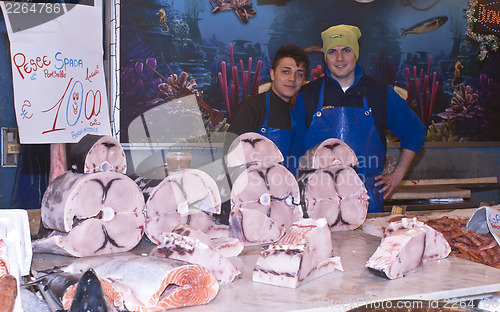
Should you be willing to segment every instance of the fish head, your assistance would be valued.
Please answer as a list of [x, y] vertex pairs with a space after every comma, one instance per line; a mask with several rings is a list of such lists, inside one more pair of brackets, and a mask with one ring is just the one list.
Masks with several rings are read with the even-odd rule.
[[108, 306], [102, 286], [100, 282], [93, 269], [88, 269], [83, 275], [79, 281], [76, 289], [74, 298], [69, 311], [72, 312], [107, 312], [112, 310]]

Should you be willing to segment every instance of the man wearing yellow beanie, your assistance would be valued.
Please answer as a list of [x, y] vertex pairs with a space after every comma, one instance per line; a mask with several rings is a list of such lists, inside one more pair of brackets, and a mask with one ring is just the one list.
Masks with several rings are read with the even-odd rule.
[[[356, 168], [370, 196], [368, 212], [381, 212], [383, 208], [384, 191], [386, 198], [392, 194], [408, 170], [413, 159], [424, 144], [426, 128], [417, 116], [391, 86], [373, 77], [364, 74], [362, 69], [357, 63], [360, 56], [358, 39], [362, 36], [359, 27], [348, 25], [337, 25], [329, 28], [321, 33], [326, 66], [324, 76], [311, 82], [303, 87], [297, 96], [293, 114], [296, 124], [296, 134], [293, 146], [293, 154], [298, 158], [309, 149], [329, 138], [338, 138], [347, 143], [357, 155], [359, 163]], [[396, 169], [391, 173], [382, 175], [386, 157], [387, 142], [384, 130], [386, 126], [391, 132], [400, 137], [402, 151]]]

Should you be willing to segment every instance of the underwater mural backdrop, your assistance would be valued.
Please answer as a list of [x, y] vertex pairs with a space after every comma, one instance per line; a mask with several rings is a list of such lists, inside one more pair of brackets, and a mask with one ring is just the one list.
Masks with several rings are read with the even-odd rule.
[[[392, 85], [428, 127], [427, 141], [500, 141], [500, 58], [496, 50], [496, 30], [489, 34], [478, 32], [471, 24], [487, 17], [478, 10], [489, 11], [489, 22], [496, 23], [498, 11], [479, 6], [477, 1], [455, 0], [310, 0], [138, 0], [123, 2], [120, 9], [120, 138], [123, 143], [133, 142], [128, 133], [129, 124], [141, 117], [145, 128], [149, 122], [143, 118], [144, 113], [160, 105], [167, 107], [177, 99], [194, 94], [199, 109], [197, 113], [172, 104], [163, 118], [155, 118], [166, 129], [177, 114], [202, 114], [207, 136], [202, 138], [189, 137], [177, 129], [176, 142], [219, 142], [231, 121], [231, 112], [248, 95], [255, 94], [270, 81], [269, 73], [273, 55], [281, 45], [291, 43], [307, 49], [311, 62], [307, 80], [313, 80], [322, 75], [324, 64], [322, 52], [318, 52], [321, 42], [320, 32], [335, 24], [349, 24], [358, 26], [361, 30], [359, 63], [367, 74], [378, 77]], [[162, 138], [154, 138], [159, 142], [163, 142]]]

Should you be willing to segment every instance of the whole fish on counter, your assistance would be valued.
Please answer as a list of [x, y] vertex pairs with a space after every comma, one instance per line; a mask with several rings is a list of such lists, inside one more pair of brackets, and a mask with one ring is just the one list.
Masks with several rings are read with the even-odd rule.
[[99, 278], [110, 281], [111, 285], [122, 295], [125, 309], [129, 311], [140, 311], [157, 312], [175, 308], [206, 304], [213, 300], [219, 291], [219, 285], [214, 275], [202, 266], [189, 264], [185, 262], [157, 257], [127, 254], [79, 258], [67, 266], [58, 268], [64, 272], [82, 274], [91, 268]]
[[43, 196], [41, 208], [41, 220], [45, 228], [52, 230], [48, 236], [32, 242], [33, 252], [38, 253], [51, 253], [81, 257], [127, 251], [135, 247], [143, 237], [145, 220], [144, 209], [144, 199], [138, 186], [128, 177], [121, 173], [111, 171], [83, 174], [66, 171], [51, 183]]

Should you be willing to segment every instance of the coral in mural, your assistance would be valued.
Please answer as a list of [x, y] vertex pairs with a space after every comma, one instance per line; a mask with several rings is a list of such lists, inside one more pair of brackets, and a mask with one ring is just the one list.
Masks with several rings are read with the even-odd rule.
[[262, 64], [261, 59], [257, 62], [253, 80], [251, 86], [250, 83], [251, 79], [252, 59], [253, 58], [249, 57], [248, 64], [248, 70], [245, 72], [243, 61], [240, 58], [241, 76], [242, 76], [241, 81], [242, 88], [241, 97], [240, 99], [240, 87], [238, 70], [235, 64], [232, 44], [229, 45], [231, 60], [231, 78], [232, 84], [228, 84], [227, 70], [225, 61], [221, 62], [222, 71], [218, 73], [219, 82], [222, 90], [223, 96], [229, 118], [231, 115], [231, 111], [242, 101], [249, 95], [253, 95], [257, 94], [260, 83], [260, 71]]
[[413, 80], [412, 80], [409, 67], [406, 68], [406, 76], [407, 78], [406, 87], [408, 95], [407, 100], [408, 105], [413, 109], [420, 118], [424, 124], [428, 127], [431, 121], [433, 107], [436, 100], [439, 84], [437, 80], [437, 72], [433, 73], [432, 81], [430, 85], [430, 66], [432, 57], [429, 55], [427, 73], [424, 77], [423, 75], [424, 71], [422, 68], [418, 77], [417, 74], [417, 67], [414, 65], [413, 72]]
[[480, 76], [480, 88], [476, 91], [469, 85], [462, 83], [455, 89], [451, 103], [451, 107], [447, 108], [444, 112], [438, 114], [438, 116], [448, 121], [450, 128], [458, 137], [462, 139], [479, 141], [492, 140], [499, 140], [500, 136], [499, 121], [500, 117], [498, 105], [500, 98], [500, 85], [492, 79], [483, 74]]
[[428, 128], [426, 135], [426, 141], [431, 142], [455, 142], [459, 141], [462, 142], [468, 140], [465, 138], [460, 138], [456, 133], [455, 129], [449, 119], [446, 119], [439, 123], [432, 122], [432, 123]]
[[254, 17], [256, 14], [256, 10], [252, 6], [252, 2], [249, 0], [229, 0], [231, 1], [223, 0], [211, 0], [217, 4], [215, 7], [212, 3], [213, 2], [209, 2], [212, 7], [212, 13], [216, 13], [221, 11], [230, 10], [234, 10], [237, 15], [243, 23], [247, 23], [249, 17]]
[[155, 69], [157, 66], [157, 60], [154, 58], [147, 58], [147, 60], [131, 62], [126, 68], [122, 69], [120, 74], [121, 90], [121, 96], [122, 100], [133, 105], [137, 105], [142, 106], [147, 101], [155, 98], [157, 94], [156, 87], [161, 81], [161, 78], [155, 75]]

